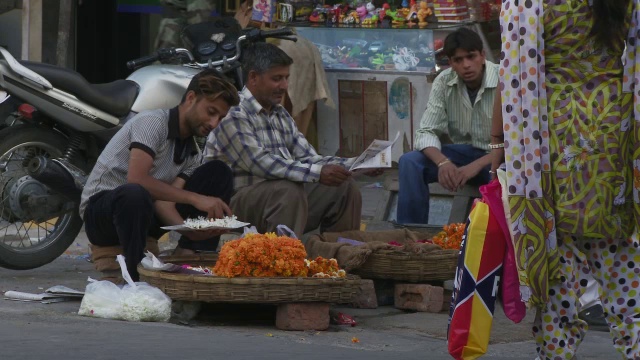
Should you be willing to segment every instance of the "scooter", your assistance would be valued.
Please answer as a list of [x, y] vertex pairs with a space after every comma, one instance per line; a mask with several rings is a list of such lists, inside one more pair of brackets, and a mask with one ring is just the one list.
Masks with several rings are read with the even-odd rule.
[[111, 138], [129, 119], [144, 110], [175, 107], [179, 103], [192, 77], [203, 69], [214, 68], [227, 75], [240, 91], [243, 84], [240, 62], [243, 47], [270, 37], [294, 40], [289, 28], [262, 31], [258, 29], [242, 30], [226, 18], [188, 26], [183, 33], [183, 39], [193, 51], [183, 48], [160, 49], [154, 54], [127, 62], [127, 66], [134, 71], [127, 79], [104, 84], [91, 84], [75, 71], [47, 64], [16, 60], [8, 51], [0, 47], [0, 90], [25, 103], [20, 105], [14, 122], [0, 131], [0, 267], [12, 269], [32, 269], [51, 262], [67, 250], [81, 230], [82, 221], [77, 211], [82, 189], [90, 172], [102, 150]]

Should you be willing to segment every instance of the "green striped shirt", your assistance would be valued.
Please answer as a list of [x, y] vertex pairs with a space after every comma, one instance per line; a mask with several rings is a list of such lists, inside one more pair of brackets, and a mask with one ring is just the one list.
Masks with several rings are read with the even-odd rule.
[[434, 81], [426, 109], [421, 119], [420, 128], [416, 131], [414, 149], [420, 151], [428, 147], [441, 148], [440, 136], [447, 134], [454, 144], [469, 144], [480, 149], [489, 150], [491, 120], [494, 98], [499, 80], [498, 65], [487, 60], [482, 85], [478, 92], [475, 103], [471, 104], [465, 84], [451, 68], [444, 70]]

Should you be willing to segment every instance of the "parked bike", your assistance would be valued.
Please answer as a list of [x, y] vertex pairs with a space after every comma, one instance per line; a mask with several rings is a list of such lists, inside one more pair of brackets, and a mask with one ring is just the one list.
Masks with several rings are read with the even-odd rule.
[[82, 222], [78, 212], [80, 196], [87, 177], [101, 152], [112, 136], [132, 117], [143, 110], [174, 107], [179, 103], [192, 77], [204, 68], [215, 68], [229, 76], [239, 90], [244, 85], [240, 63], [243, 48], [249, 44], [273, 37], [294, 40], [290, 29], [261, 30], [257, 29], [241, 30], [232, 19], [219, 19], [185, 27], [183, 38], [192, 50], [182, 48], [160, 49], [156, 53], [128, 62], [127, 66], [135, 71], [126, 79], [104, 84], [91, 84], [75, 71], [47, 64], [16, 60], [8, 51], [0, 47], [0, 89], [15, 99], [21, 99], [16, 118], [0, 132], [0, 267], [15, 269], [32, 269], [53, 261], [68, 248], [81, 230]]

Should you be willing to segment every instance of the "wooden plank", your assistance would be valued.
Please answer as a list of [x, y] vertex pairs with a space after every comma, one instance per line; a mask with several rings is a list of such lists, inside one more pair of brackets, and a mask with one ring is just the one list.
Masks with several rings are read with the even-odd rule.
[[351, 157], [358, 156], [363, 150], [363, 141], [364, 137], [362, 125], [363, 117], [362, 109], [363, 105], [363, 96], [362, 81], [356, 80], [340, 80], [338, 97], [340, 122], [340, 155], [344, 157]]
[[363, 81], [363, 104], [364, 122], [363, 126], [364, 140], [364, 145], [365, 149], [375, 139], [388, 140], [388, 116], [387, 93], [387, 83], [384, 81]]

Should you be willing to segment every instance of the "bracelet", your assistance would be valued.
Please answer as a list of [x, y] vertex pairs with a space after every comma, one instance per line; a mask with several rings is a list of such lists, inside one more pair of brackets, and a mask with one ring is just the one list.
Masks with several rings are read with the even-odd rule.
[[451, 162], [450, 159], [446, 158], [445, 159], [438, 163], [437, 166], [439, 168], [444, 165]]
[[504, 143], [492, 144], [491, 143], [488, 145], [490, 149], [495, 149], [504, 148]]

